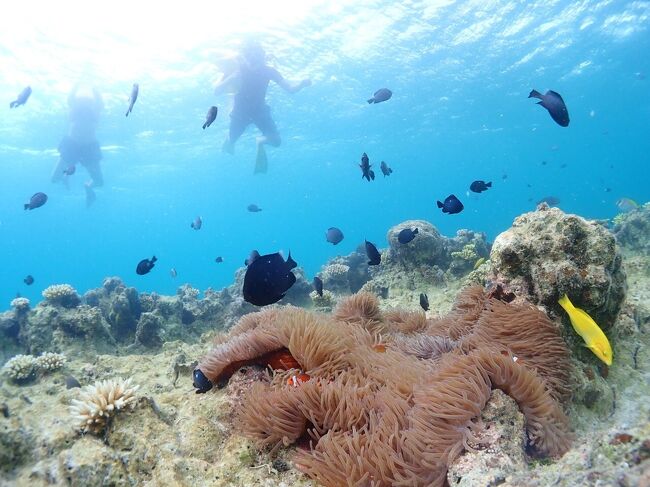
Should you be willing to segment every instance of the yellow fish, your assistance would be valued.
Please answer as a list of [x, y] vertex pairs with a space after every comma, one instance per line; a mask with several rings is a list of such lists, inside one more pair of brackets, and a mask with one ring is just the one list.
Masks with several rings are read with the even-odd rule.
[[474, 270], [478, 269], [482, 264], [486, 262], [486, 260], [483, 256], [476, 261], [476, 262], [474, 266]]
[[605, 334], [589, 315], [581, 309], [574, 307], [566, 294], [557, 302], [562, 306], [569, 316], [572, 325], [574, 329], [585, 341], [585, 346], [591, 350], [594, 354], [608, 366], [612, 364], [613, 354], [610, 344]]

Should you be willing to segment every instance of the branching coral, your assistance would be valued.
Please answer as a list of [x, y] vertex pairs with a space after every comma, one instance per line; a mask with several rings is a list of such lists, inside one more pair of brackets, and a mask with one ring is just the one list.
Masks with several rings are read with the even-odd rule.
[[56, 285], [52, 285], [46, 288], [42, 293], [42, 295], [49, 304], [56, 306], [61, 306], [67, 308], [72, 308], [78, 306], [81, 301], [79, 296], [74, 288], [68, 284], [58, 284]]
[[112, 380], [97, 381], [94, 385], [88, 385], [81, 390], [79, 399], [72, 400], [71, 413], [74, 419], [78, 420], [80, 429], [85, 432], [91, 432], [95, 434], [102, 434], [111, 418], [121, 410], [133, 405], [136, 398], [135, 394], [139, 387], [131, 384], [131, 379], [116, 379]]
[[[478, 427], [475, 421], [490, 398], [491, 389], [499, 388], [515, 399], [525, 416], [529, 445], [543, 455], [560, 455], [569, 447], [568, 421], [560, 405], [569, 395], [568, 353], [555, 326], [543, 313], [527, 305], [500, 302], [477, 287], [462, 292], [448, 317], [427, 321], [422, 314], [395, 311], [382, 315], [373, 296], [366, 294], [354, 295], [340, 304], [332, 318], [289, 308], [247, 315], [197, 366], [212, 383], [222, 382], [242, 363], [261, 363], [277, 370], [269, 383], [255, 383], [238, 410], [240, 429], [262, 447], [280, 448], [309, 436], [312, 448], [300, 451], [293, 457], [298, 468], [326, 486], [351, 485], [444, 485], [448, 465], [470, 444]], [[263, 358], [279, 351], [294, 361], [278, 367]]]
[[50, 352], [43, 353], [35, 359], [35, 365], [38, 369], [49, 372], [56, 370], [60, 368], [65, 364], [66, 358], [64, 354]]
[[3, 372], [7, 374], [12, 379], [18, 381], [28, 379], [35, 371], [36, 364], [35, 359], [32, 355], [24, 355], [20, 354], [13, 357], [6, 362], [3, 367]]
[[22, 297], [16, 297], [18, 298], [14, 298], [11, 302], [11, 306], [16, 312], [17, 313], [21, 313], [27, 311], [30, 307], [30, 303], [29, 299]]

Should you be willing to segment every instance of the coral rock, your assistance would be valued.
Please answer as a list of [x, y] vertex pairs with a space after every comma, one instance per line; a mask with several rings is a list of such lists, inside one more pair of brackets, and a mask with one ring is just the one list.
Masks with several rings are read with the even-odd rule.
[[56, 285], [52, 285], [46, 288], [42, 293], [42, 295], [49, 304], [55, 306], [60, 306], [66, 308], [73, 308], [77, 306], [81, 303], [81, 300], [75, 289], [70, 284], [58, 284]]
[[626, 291], [625, 275], [613, 235], [601, 225], [586, 220], [576, 215], [566, 214], [559, 209], [542, 204], [537, 211], [524, 214], [516, 218], [511, 228], [496, 237], [491, 253], [492, 273], [488, 279], [505, 284], [512, 291], [558, 315], [564, 316], [556, 301], [566, 292], [575, 306], [584, 309], [603, 328], [609, 328], [615, 320], [621, 307]]

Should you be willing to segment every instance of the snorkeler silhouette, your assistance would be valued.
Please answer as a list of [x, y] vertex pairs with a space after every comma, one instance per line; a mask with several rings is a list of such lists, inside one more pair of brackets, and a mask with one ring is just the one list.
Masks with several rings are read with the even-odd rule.
[[86, 205], [90, 206], [95, 200], [95, 194], [93, 188], [103, 186], [103, 177], [100, 163], [102, 156], [100, 146], [95, 134], [103, 104], [102, 98], [97, 89], [88, 87], [80, 88], [77, 84], [68, 96], [69, 118], [70, 123], [68, 134], [63, 137], [58, 146], [60, 158], [53, 171], [51, 179], [53, 182], [64, 181], [74, 173], [76, 164], [79, 163], [85, 167], [90, 176], [90, 180], [85, 183], [86, 193]]
[[297, 82], [289, 82], [274, 68], [266, 64], [266, 53], [258, 42], [249, 40], [243, 46], [236, 66], [231, 73], [225, 74], [215, 87], [215, 96], [230, 90], [234, 90], [234, 102], [232, 111], [230, 115], [230, 124], [229, 133], [223, 146], [224, 152], [234, 153], [234, 145], [245, 130], [251, 123], [255, 124], [262, 133], [257, 139], [257, 150], [255, 172], [267, 172], [267, 158], [264, 145], [268, 144], [274, 147], [279, 147], [282, 141], [265, 99], [269, 82], [273, 81], [289, 93], [295, 93], [312, 84], [308, 78]]

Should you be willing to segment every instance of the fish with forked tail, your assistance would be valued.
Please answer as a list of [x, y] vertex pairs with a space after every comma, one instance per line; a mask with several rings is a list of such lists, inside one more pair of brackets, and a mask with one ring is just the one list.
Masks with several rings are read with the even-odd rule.
[[460, 213], [464, 208], [462, 203], [456, 196], [452, 194], [447, 197], [443, 202], [437, 201], [438, 208], [441, 208], [443, 213], [454, 214]]
[[218, 112], [218, 107], [214, 106], [211, 106], [207, 113], [205, 121], [202, 128], [205, 129], [211, 125], [215, 120], [217, 116]]
[[385, 88], [381, 88], [374, 93], [373, 97], [367, 100], [368, 104], [375, 104], [389, 100], [392, 96], [392, 90]]
[[25, 104], [30, 96], [32, 92], [31, 86], [27, 86], [27, 87], [23, 89], [16, 99], [10, 103], [10, 108], [13, 108], [12, 109]]
[[136, 273], [139, 275], [144, 275], [150, 272], [153, 268], [157, 259], [156, 255], [149, 259], [144, 259], [139, 262], [136, 268]]
[[368, 264], [369, 266], [374, 265], [379, 265], [381, 262], [381, 255], [378, 250], [374, 244], [366, 240], [365, 243], [365, 247], [366, 253], [369, 259]]
[[389, 167], [387, 163], [385, 161], [381, 161], [380, 166], [381, 171], [384, 176], [388, 176], [393, 173], [393, 169]]
[[534, 89], [529, 94], [528, 98], [537, 98], [542, 100], [536, 103], [548, 110], [549, 113], [553, 120], [559, 125], [563, 127], [567, 127], [570, 121], [568, 111], [564, 101], [560, 94], [554, 91], [550, 90], [543, 94]]
[[370, 181], [375, 179], [375, 173], [371, 168], [371, 164], [369, 163], [369, 159], [366, 153], [364, 151], [361, 158], [361, 164], [358, 164], [362, 171], [362, 179], [365, 178]]

